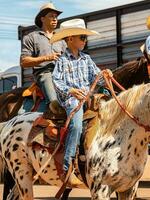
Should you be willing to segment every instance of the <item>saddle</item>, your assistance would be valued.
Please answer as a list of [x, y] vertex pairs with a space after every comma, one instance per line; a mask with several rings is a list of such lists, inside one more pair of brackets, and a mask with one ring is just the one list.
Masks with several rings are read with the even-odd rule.
[[33, 84], [26, 89], [24, 91], [22, 94], [22, 96], [28, 98], [32, 97], [33, 101], [33, 105], [31, 109], [31, 113], [32, 112], [37, 110], [39, 106], [41, 101], [45, 98], [43, 93], [36, 83], [34, 82]]
[[[67, 119], [67, 115], [66, 114], [65, 109], [60, 106], [57, 101], [53, 101], [50, 105], [50, 110], [48, 107], [44, 113], [42, 117], [41, 116], [36, 119], [33, 124], [33, 126], [30, 132], [28, 140], [28, 143], [32, 144], [30, 143], [36, 142], [40, 144], [45, 147], [54, 149], [60, 138], [60, 128], [63, 127]], [[94, 94], [90, 100], [90, 104], [88, 101], [88, 105], [90, 105], [90, 107], [84, 114], [83, 118], [83, 122], [91, 119], [95, 117], [100, 112], [96, 112], [99, 110], [100, 103], [102, 99], [106, 99], [106, 96], [103, 94]], [[61, 109], [61, 113], [60, 111]]]
[[35, 83], [31, 83], [33, 84], [26, 89], [24, 91], [22, 94], [23, 97], [27, 97], [32, 95], [32, 96], [36, 95], [38, 97], [44, 98], [44, 96], [42, 92], [36, 83], [34, 82]]

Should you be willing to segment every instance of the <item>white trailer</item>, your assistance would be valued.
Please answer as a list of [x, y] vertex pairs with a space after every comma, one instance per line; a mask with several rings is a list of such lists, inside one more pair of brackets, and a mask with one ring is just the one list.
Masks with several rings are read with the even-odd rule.
[[19, 66], [14, 66], [12, 67], [11, 67], [8, 69], [4, 71], [0, 72], [0, 94], [4, 93], [5, 92], [12, 91], [10, 90], [17, 88], [15, 87], [20, 87], [22, 86], [21, 73], [21, 67]]

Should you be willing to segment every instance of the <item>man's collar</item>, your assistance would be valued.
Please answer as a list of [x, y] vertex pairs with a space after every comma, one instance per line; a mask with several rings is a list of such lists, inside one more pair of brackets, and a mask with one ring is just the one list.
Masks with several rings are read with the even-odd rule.
[[[48, 38], [49, 39], [46, 34], [42, 29], [40, 29], [38, 30], [39, 34], [41, 34]], [[57, 33], [55, 32], [54, 30], [53, 34]]]
[[[69, 48], [66, 48], [66, 54], [68, 58], [75, 58], [75, 57], [72, 53]], [[84, 53], [81, 52], [83, 51], [79, 51], [79, 58], [77, 59], [81, 58], [79, 59], [85, 59], [85, 57]]]

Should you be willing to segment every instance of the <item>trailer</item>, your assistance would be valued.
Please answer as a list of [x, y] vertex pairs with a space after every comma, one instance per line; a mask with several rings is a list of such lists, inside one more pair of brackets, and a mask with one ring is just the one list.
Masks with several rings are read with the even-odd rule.
[[[65, 18], [59, 20], [59, 24], [64, 21], [75, 18], [81, 18], [85, 20], [87, 28], [95, 30], [100, 33], [100, 36], [89, 36], [87, 44], [85, 51], [90, 54], [95, 63], [102, 69], [105, 68], [115, 69], [117, 67], [122, 65], [122, 64], [137, 58], [141, 56], [142, 54], [140, 50], [140, 47], [144, 42], [149, 33], [146, 26], [146, 19], [150, 14], [150, 1], [143, 1], [134, 3], [108, 9], [93, 12], [74, 16]], [[23, 37], [28, 33], [37, 29], [37, 26], [30, 26], [26, 27], [22, 26], [18, 26], [18, 39], [22, 41]], [[32, 73], [31, 69], [27, 69], [22, 71], [22, 85], [29, 85], [32, 81]]]
[[5, 92], [11, 91], [11, 90], [16, 88], [17, 87], [21, 87], [22, 85], [21, 74], [21, 70], [20, 66], [14, 66], [12, 67], [11, 67], [8, 69], [2, 72], [0, 72], [0, 94], [4, 93]]

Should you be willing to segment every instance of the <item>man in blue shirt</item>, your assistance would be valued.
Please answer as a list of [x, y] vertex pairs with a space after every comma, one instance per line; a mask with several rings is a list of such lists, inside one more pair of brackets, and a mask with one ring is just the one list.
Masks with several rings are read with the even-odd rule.
[[[53, 81], [57, 94], [60, 103], [65, 109], [68, 117], [74, 108], [76, 108], [81, 100], [83, 100], [88, 92], [90, 87], [96, 76], [100, 71], [100, 70], [92, 60], [89, 55], [82, 52], [83, 48], [84, 48], [87, 41], [87, 35], [94, 35], [99, 33], [91, 30], [86, 29], [85, 25], [84, 20], [80, 19], [74, 19], [62, 23], [60, 26], [60, 31], [51, 38], [51, 42], [55, 42], [64, 39], [67, 44], [67, 48], [64, 54], [63, 53], [56, 62], [54, 70], [52, 76]], [[80, 143], [80, 139], [82, 131], [83, 109], [83, 105], [74, 115], [71, 120], [69, 126], [69, 131], [65, 143], [65, 150], [63, 170], [64, 170], [64, 178], [72, 161], [75, 157], [77, 147]], [[70, 177], [70, 184], [79, 186], [82, 182], [72, 173]], [[98, 84], [103, 85], [103, 80], [100, 80]]]

